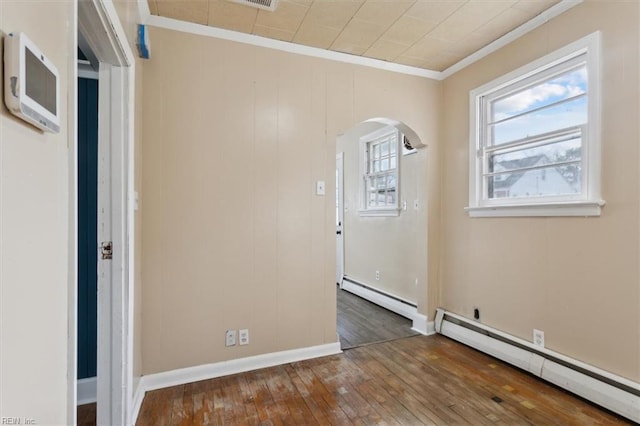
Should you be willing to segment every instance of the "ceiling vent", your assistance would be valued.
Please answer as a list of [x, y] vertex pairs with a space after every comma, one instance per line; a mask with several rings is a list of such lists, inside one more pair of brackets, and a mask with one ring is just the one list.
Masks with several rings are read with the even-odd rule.
[[277, 4], [278, 0], [229, 0], [229, 1], [247, 6], [264, 10], [271, 11], [275, 11]]

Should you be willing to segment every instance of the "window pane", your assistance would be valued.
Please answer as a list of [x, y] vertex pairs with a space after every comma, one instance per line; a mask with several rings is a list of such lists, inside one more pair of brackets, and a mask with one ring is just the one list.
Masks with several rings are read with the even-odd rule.
[[391, 188], [395, 189], [396, 185], [396, 176], [394, 175], [388, 175], [387, 178], [387, 188]]
[[387, 141], [382, 143], [381, 144], [381, 156], [388, 156], [389, 154], [389, 142]]
[[530, 148], [524, 147], [520, 149], [507, 152], [506, 153], [498, 151], [489, 157], [489, 172], [499, 172], [531, 167], [547, 164], [560, 162], [580, 160], [581, 156], [582, 139], [578, 136], [568, 140], [561, 140], [558, 142]]
[[580, 175], [581, 169], [580, 163], [560, 167], [556, 166], [551, 166], [538, 169], [522, 171], [515, 171], [498, 180], [497, 177], [491, 176], [487, 177], [488, 192], [488, 196], [493, 199], [502, 198], [521, 198], [547, 196], [581, 194], [581, 182], [578, 178], [573, 184], [564, 176]]
[[[365, 158], [367, 169], [363, 181], [366, 187], [364, 191], [365, 203], [365, 208], [370, 208], [375, 209], [395, 206], [397, 202], [396, 190], [395, 185], [396, 181], [396, 177], [389, 179], [390, 174], [396, 175], [398, 163], [397, 152], [397, 136], [395, 132], [390, 132], [367, 143], [364, 153], [368, 158]], [[389, 185], [392, 185], [390, 192]]]
[[381, 166], [380, 170], [382, 171], [386, 171], [389, 170], [389, 158], [383, 158], [385, 159], [381, 160]]
[[[555, 143], [529, 148], [525, 148], [505, 153], [497, 153], [490, 156], [488, 171], [499, 174], [488, 178], [488, 198], [504, 198], [569, 194], [581, 193], [581, 168], [582, 140], [579, 136], [569, 140], [562, 140]], [[570, 161], [576, 161], [575, 163], [545, 167], [544, 165]], [[521, 170], [541, 166], [542, 168], [530, 170]]]
[[587, 74], [586, 65], [583, 65], [578, 68], [553, 77], [532, 87], [527, 88], [509, 96], [492, 102], [492, 114], [491, 121], [493, 122], [542, 107], [582, 94], [587, 93]]
[[532, 112], [505, 122], [494, 125], [492, 133], [493, 145], [496, 145], [569, 127], [586, 124], [587, 122], [587, 97], [582, 97], [577, 99], [551, 107], [547, 109]]
[[369, 206], [371, 206], [375, 207], [376, 205], [376, 195], [374, 192], [370, 192], [369, 195]]
[[396, 194], [394, 190], [387, 192], [387, 197], [386, 204], [389, 206], [394, 206], [395, 204]]

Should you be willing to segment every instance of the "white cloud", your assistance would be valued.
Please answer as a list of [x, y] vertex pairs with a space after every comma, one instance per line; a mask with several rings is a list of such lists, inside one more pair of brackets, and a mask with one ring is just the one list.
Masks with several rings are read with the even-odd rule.
[[566, 98], [583, 94], [586, 88], [587, 76], [586, 66], [556, 77], [548, 81], [493, 103], [495, 120], [500, 120], [524, 111], [538, 104], [542, 105], [548, 100], [554, 98]]
[[568, 87], [560, 84], [550, 83], [544, 83], [511, 96], [495, 103], [494, 105], [494, 109], [496, 116], [499, 114], [512, 115], [517, 112], [522, 111], [537, 103], [542, 102], [552, 97], [557, 97], [565, 95], [568, 91]]

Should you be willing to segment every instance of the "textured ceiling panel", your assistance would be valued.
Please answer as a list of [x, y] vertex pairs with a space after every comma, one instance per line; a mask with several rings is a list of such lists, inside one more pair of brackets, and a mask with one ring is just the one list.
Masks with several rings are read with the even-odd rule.
[[280, 0], [274, 13], [224, 0], [147, 0], [152, 14], [296, 43], [438, 71], [442, 71], [558, 3], [561, 0]]
[[269, 27], [286, 31], [296, 32], [308, 11], [309, 7], [293, 2], [285, 0], [279, 0], [276, 11], [272, 12], [261, 10], [258, 14], [255, 24], [260, 26]]

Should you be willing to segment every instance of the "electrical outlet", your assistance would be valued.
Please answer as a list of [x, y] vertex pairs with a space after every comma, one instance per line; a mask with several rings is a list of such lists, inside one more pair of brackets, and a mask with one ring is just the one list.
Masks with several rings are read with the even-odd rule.
[[227, 330], [225, 334], [225, 345], [228, 347], [237, 345], [236, 344], [236, 330]]
[[249, 330], [247, 329], [240, 329], [239, 332], [239, 345], [248, 345], [249, 343]]
[[380, 279], [380, 271], [375, 271], [375, 278], [378, 282]]
[[533, 332], [533, 344], [544, 348], [545, 346], [544, 332], [540, 330], [534, 329]]

